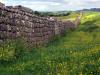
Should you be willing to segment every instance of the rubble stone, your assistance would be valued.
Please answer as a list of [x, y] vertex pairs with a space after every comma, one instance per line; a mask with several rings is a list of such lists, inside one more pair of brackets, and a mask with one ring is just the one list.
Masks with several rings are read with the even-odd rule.
[[43, 17], [39, 17], [34, 15], [32, 10], [28, 8], [21, 6], [14, 6], [16, 7], [8, 6], [3, 5], [5, 4], [0, 3], [0, 41], [4, 40], [5, 39], [14, 39], [18, 37], [24, 37], [26, 40], [27, 41], [34, 44], [39, 45], [44, 43], [44, 44], [49, 42], [50, 38], [54, 36], [55, 35], [61, 35], [67, 30], [65, 29], [71, 28], [75, 28], [75, 27], [74, 23], [73, 23], [69, 21], [65, 22], [55, 20], [57, 19]]

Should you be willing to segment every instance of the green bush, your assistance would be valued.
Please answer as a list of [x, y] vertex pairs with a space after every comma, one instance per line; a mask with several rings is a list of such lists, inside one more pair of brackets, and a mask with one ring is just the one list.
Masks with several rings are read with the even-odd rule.
[[93, 23], [95, 21], [88, 21], [84, 23], [85, 24], [82, 24], [86, 26], [82, 26], [79, 30], [82, 31], [80, 30], [87, 32], [92, 32], [98, 29], [99, 29], [99, 25], [98, 27], [97, 25]]
[[8, 43], [7, 41], [5, 44], [4, 42], [0, 48], [0, 60], [4, 61], [8, 61], [14, 58], [16, 57], [14, 57], [15, 53], [15, 44], [10, 42]]
[[16, 59], [22, 55], [27, 49], [27, 46], [24, 45], [26, 45], [25, 42], [24, 42], [20, 40], [15, 40], [17, 41], [7, 41], [3, 43], [0, 47], [0, 61], [10, 61], [14, 59]]
[[89, 74], [94, 75], [99, 75], [100, 73], [99, 71], [98, 73], [98, 67], [96, 65], [92, 64], [86, 64], [83, 69], [83, 74], [86, 75], [91, 75]]

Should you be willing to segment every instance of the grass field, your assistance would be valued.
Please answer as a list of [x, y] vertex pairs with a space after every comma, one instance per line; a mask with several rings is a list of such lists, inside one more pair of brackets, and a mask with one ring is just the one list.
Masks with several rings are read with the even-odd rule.
[[[17, 59], [12, 61], [6, 62], [4, 62], [0, 61], [0, 75], [100, 75], [100, 12], [85, 12], [80, 25], [75, 31], [68, 31], [64, 37], [60, 37], [60, 36], [55, 38], [53, 42], [50, 42], [47, 46], [39, 48], [32, 48], [31, 52], [26, 52]], [[76, 14], [74, 13], [67, 17], [67, 19], [71, 18], [75, 18], [77, 16], [75, 16]], [[60, 19], [66, 19], [66, 17], [60, 17]]]

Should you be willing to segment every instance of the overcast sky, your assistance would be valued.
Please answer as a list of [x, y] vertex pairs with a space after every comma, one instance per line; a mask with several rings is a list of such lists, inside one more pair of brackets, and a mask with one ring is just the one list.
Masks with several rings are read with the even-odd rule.
[[85, 8], [100, 8], [100, 0], [0, 0], [2, 2], [6, 4], [4, 5], [14, 5], [12, 6], [18, 5], [22, 5], [26, 7], [28, 7], [34, 10], [41, 11], [56, 11], [71, 10], [77, 10]]

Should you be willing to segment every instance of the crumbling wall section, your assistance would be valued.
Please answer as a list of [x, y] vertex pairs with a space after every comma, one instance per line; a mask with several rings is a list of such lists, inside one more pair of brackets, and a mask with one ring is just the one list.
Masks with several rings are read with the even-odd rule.
[[24, 39], [31, 44], [31, 43], [35, 45], [40, 45], [45, 43], [49, 43], [48, 42], [50, 39], [52, 37], [57, 34], [57, 35], [61, 35], [63, 31], [64, 33], [66, 29], [67, 29], [68, 25], [65, 25], [67, 24], [60, 21], [53, 20], [43, 17], [39, 17], [33, 14], [31, 9], [26, 8], [21, 6], [11, 7], [13, 6], [5, 6], [1, 4], [0, 9], [0, 41], [19, 38], [23, 38]]

